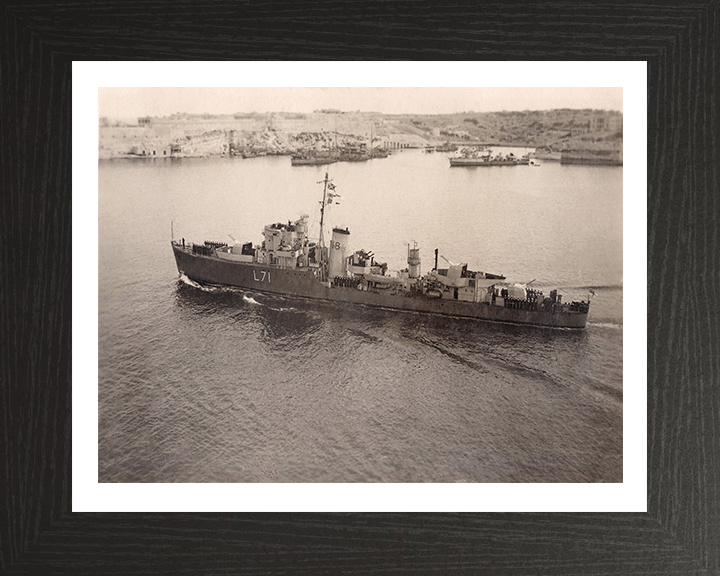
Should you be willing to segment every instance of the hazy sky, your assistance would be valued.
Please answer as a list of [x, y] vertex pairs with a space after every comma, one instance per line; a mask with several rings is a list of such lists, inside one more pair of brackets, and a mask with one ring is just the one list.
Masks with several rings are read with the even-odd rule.
[[372, 111], [391, 113], [431, 114], [470, 111], [480, 112], [491, 111], [543, 110], [557, 108], [623, 110], [623, 88], [355, 88], [195, 88], [98, 88], [99, 116], [115, 118], [131, 118], [141, 116], [166, 116], [177, 112], [194, 113], [229, 114], [240, 112], [309, 112], [322, 108], [334, 108], [346, 111]]

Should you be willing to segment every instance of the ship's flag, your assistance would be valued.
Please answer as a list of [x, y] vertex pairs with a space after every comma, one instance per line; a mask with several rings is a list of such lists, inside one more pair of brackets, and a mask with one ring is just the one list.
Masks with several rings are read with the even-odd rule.
[[593, 296], [597, 296], [596, 295], [594, 291], [595, 290], [589, 289], [589, 294]]

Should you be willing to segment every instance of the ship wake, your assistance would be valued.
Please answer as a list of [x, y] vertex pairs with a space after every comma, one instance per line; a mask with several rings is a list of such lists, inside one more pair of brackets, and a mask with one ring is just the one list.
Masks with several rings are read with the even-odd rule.
[[215, 290], [210, 287], [204, 286], [194, 281], [188, 277], [182, 272], [180, 274], [179, 280], [185, 284], [192, 287], [199, 289], [206, 292], [211, 292]]
[[235, 287], [216, 285], [203, 285], [191, 279], [181, 272], [179, 277], [180, 281], [187, 285], [205, 292], [211, 293], [224, 292], [232, 292], [241, 294], [244, 302], [255, 305], [262, 305], [262, 303], [255, 300], [252, 296], [248, 296], [242, 293], [241, 289]]
[[621, 330], [623, 329], [623, 326], [624, 325], [610, 322], [588, 322], [587, 324], [588, 326]]

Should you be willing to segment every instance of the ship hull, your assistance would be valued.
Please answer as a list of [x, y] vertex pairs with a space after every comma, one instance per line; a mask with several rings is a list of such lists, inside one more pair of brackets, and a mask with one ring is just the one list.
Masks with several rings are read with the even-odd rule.
[[561, 165], [583, 165], [606, 166], [623, 166], [622, 160], [607, 158], [598, 157], [600, 158], [584, 157], [563, 157], [561, 160]]
[[291, 157], [291, 165], [294, 166], [317, 165], [327, 165], [332, 164], [338, 162], [338, 159], [334, 158], [299, 158]]
[[486, 167], [493, 166], [514, 166], [521, 165], [520, 162], [514, 160], [510, 161], [485, 161], [481, 159], [455, 158], [450, 158], [450, 166], [482, 166]]
[[251, 290], [298, 297], [357, 304], [415, 312], [472, 318], [480, 320], [568, 328], [584, 328], [587, 318], [587, 313], [569, 312], [565, 313], [534, 310], [522, 310], [497, 306], [482, 302], [478, 303], [439, 298], [433, 298], [423, 295], [389, 294], [363, 291], [353, 288], [330, 286], [319, 281], [309, 268], [282, 268], [254, 263], [233, 262], [213, 256], [198, 255], [173, 243], [172, 246], [178, 269], [189, 278], [197, 282], [232, 286]]

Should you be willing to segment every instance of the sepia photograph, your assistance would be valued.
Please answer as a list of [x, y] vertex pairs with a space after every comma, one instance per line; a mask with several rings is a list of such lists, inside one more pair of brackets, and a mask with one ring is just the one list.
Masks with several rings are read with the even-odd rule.
[[623, 473], [623, 88], [497, 88], [99, 88], [98, 98], [98, 481], [102, 483], [620, 483]]

